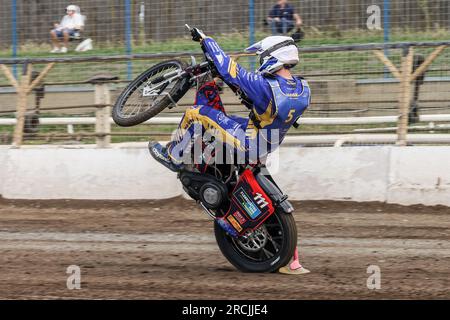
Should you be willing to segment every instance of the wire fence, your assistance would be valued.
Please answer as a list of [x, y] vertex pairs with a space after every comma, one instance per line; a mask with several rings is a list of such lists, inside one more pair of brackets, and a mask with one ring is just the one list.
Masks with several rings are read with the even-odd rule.
[[[304, 37], [298, 44], [301, 51], [301, 63], [294, 69], [294, 73], [305, 77], [311, 85], [313, 97], [312, 104], [304, 118], [362, 117], [399, 116], [402, 99], [408, 99], [408, 124], [410, 134], [450, 134], [449, 121], [421, 121], [420, 115], [450, 114], [450, 50], [444, 49], [435, 56], [422, 75], [409, 83], [409, 97], [403, 97], [402, 75], [406, 59], [405, 48], [401, 46], [362, 50], [353, 50], [358, 44], [404, 42], [437, 42], [450, 40], [450, 2], [442, 0], [381, 0], [377, 1], [361, 0], [340, 1], [322, 0], [288, 1], [298, 15], [292, 17], [291, 28], [286, 35], [300, 34]], [[32, 60], [47, 58], [78, 58], [103, 56], [200, 52], [198, 44], [191, 41], [184, 28], [185, 23], [202, 28], [207, 34], [213, 36], [227, 52], [240, 52], [251, 43], [280, 30], [277, 21], [267, 21], [275, 1], [243, 1], [231, 0], [224, 3], [199, 0], [173, 0], [121, 1], [115, 0], [75, 1], [86, 21], [79, 37], [69, 42], [68, 53], [51, 53], [50, 31], [62, 18], [69, 3], [65, 1], [0, 0], [0, 59], [25, 58]], [[119, 78], [109, 85], [111, 103], [129, 81], [154, 64], [167, 58], [162, 56], [156, 59], [114, 59], [98, 62], [56, 63], [47, 75], [41, 85], [27, 96], [28, 117], [25, 122], [24, 133], [25, 143], [94, 143], [99, 136], [94, 124], [52, 124], [43, 118], [95, 118], [99, 109], [95, 104], [95, 87], [87, 81], [99, 73]], [[290, 133], [297, 136], [367, 134], [390, 134], [394, 136], [372, 140], [369, 144], [395, 143], [399, 124], [397, 122], [344, 124], [309, 124], [306, 120], [304, 125]], [[0, 143], [12, 143], [14, 126], [1, 124], [17, 116], [18, 95], [5, 74], [0, 71]], [[109, 136], [112, 142], [147, 141], [149, 136], [168, 138], [176, 124], [155, 124], [124, 128], [112, 126]], [[412, 46], [411, 74], [431, 56], [439, 46]], [[247, 112], [230, 90], [225, 89], [223, 99], [229, 112], [243, 115]], [[179, 116], [185, 107], [192, 104], [194, 92], [190, 92], [180, 103], [180, 108], [165, 111], [162, 116]], [[9, 64], [12, 74], [20, 82], [24, 72], [24, 64]], [[87, 38], [92, 40], [92, 50], [77, 53], [74, 49]], [[254, 68], [252, 57], [239, 57], [238, 62], [245, 68]], [[42, 72], [48, 63], [33, 63], [33, 71]], [[39, 110], [39, 124], [33, 122], [33, 113]], [[431, 144], [437, 143], [444, 140], [429, 139]], [[366, 144], [355, 140], [344, 143]], [[338, 51], [332, 46], [341, 46]], [[347, 44], [348, 50], [341, 49]]]
[[[92, 38], [97, 47], [108, 48], [115, 52], [126, 51], [126, 45], [129, 39], [133, 46], [147, 45], [174, 39], [175, 42], [164, 43], [162, 50], [181, 50], [179, 40], [187, 40], [183, 28], [185, 23], [198, 26], [211, 35], [231, 38], [230, 45], [234, 45], [236, 49], [242, 48], [236, 39], [247, 41], [253, 31], [256, 35], [272, 32], [266, 18], [277, 1], [271, 0], [229, 0], [225, 2], [198, 0], [79, 0], [74, 2], [80, 9], [81, 14], [85, 17], [84, 36]], [[416, 37], [448, 39], [450, 3], [446, 0], [293, 0], [288, 2], [300, 17], [306, 34], [305, 44], [337, 44], [343, 41], [356, 43], [410, 40], [421, 40]], [[0, 15], [1, 23], [0, 43], [3, 50], [17, 45], [18, 53], [27, 54], [37, 48], [49, 43], [49, 32], [54, 23], [60, 22], [70, 1], [63, 0], [0, 0]], [[152, 46], [148, 49], [158, 49]], [[189, 42], [183, 44], [190, 46]]]

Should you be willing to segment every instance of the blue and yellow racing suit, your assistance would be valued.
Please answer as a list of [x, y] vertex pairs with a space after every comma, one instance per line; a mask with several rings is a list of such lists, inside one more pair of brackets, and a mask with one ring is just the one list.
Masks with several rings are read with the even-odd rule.
[[247, 158], [249, 152], [264, 147], [264, 152], [258, 153], [258, 157], [264, 156], [274, 150], [283, 140], [288, 130], [299, 118], [310, 104], [311, 94], [307, 81], [299, 78], [287, 79], [277, 75], [267, 76], [247, 71], [227, 55], [212, 38], [205, 38], [202, 43], [209, 57], [214, 63], [220, 75], [226, 83], [242, 91], [252, 104], [247, 106], [250, 110], [250, 117], [244, 118], [226, 114], [222, 107], [214, 108], [208, 105], [208, 101], [218, 101], [213, 91], [208, 91], [209, 96], [205, 96], [204, 92], [197, 93], [196, 105], [186, 111], [180, 123], [178, 137], [168, 145], [169, 155], [174, 162], [180, 162], [182, 152], [191, 139], [183, 139], [183, 135], [193, 136], [194, 124], [200, 123], [204, 129], [213, 131], [220, 136], [221, 141], [238, 150], [245, 152]]

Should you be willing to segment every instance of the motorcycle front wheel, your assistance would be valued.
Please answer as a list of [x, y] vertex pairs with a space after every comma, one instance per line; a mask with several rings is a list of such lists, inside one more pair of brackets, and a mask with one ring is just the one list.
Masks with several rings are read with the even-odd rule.
[[158, 114], [171, 104], [178, 102], [190, 88], [189, 78], [176, 76], [183, 71], [186, 66], [183, 62], [176, 60], [170, 60], [158, 64], [150, 68], [141, 74], [126, 87], [117, 99], [112, 111], [112, 116], [115, 123], [125, 127], [136, 125], [142, 123]]
[[297, 231], [295, 221], [292, 215], [279, 212], [274, 212], [264, 223], [264, 224], [247, 237], [234, 238], [227, 234], [225, 230], [216, 222], [214, 225], [215, 237], [218, 245], [222, 253], [232, 265], [241, 271], [246, 272], [276, 272], [279, 268], [288, 264], [293, 255], [297, 245]]

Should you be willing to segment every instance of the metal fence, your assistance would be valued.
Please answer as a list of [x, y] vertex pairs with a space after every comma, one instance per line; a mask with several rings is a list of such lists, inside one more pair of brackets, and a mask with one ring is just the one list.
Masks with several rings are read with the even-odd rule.
[[[222, 1], [188, 0], [79, 0], [73, 2], [81, 8], [81, 12], [86, 18], [85, 32], [99, 45], [116, 49], [126, 50], [125, 45], [128, 40], [137, 45], [144, 43], [184, 37], [183, 25], [187, 23], [200, 26], [207, 32], [214, 35], [237, 33], [247, 37], [249, 32], [269, 32], [270, 28], [265, 24], [265, 20], [276, 0], [234, 0]], [[393, 40], [408, 33], [444, 31], [450, 27], [450, 2], [445, 0], [293, 0], [289, 2], [301, 17], [309, 41], [331, 41], [337, 43], [345, 39], [350, 40], [355, 36], [349, 36], [353, 32], [364, 32], [358, 35], [363, 38], [371, 37], [378, 41]], [[65, 13], [65, 8], [71, 1], [65, 0], [0, 0], [0, 18], [1, 24], [0, 41], [1, 47], [6, 48], [17, 45], [18, 52], [26, 53], [34, 45], [39, 46], [49, 41], [49, 32], [55, 22], [59, 22]], [[373, 35], [366, 32], [368, 17], [378, 10], [381, 25], [373, 30], [383, 31]]]
[[[312, 89], [313, 103], [305, 115], [304, 125], [290, 133], [297, 136], [295, 143], [317, 144], [321, 141], [328, 145], [336, 143], [353, 144], [394, 143], [399, 140], [399, 128], [409, 127], [409, 141], [416, 143], [448, 143], [450, 104], [450, 51], [446, 49], [450, 38], [449, 22], [450, 2], [439, 0], [381, 0], [377, 1], [355, 0], [346, 1], [316, 0], [289, 1], [301, 18], [304, 37], [299, 44], [301, 52], [301, 62], [293, 72], [308, 79]], [[120, 79], [108, 85], [111, 103], [126, 83], [153, 64], [170, 57], [179, 56], [181, 52], [200, 53], [198, 44], [191, 41], [183, 27], [185, 23], [198, 26], [214, 37], [227, 52], [239, 52], [250, 43], [271, 34], [271, 28], [264, 21], [275, 1], [243, 1], [231, 0], [224, 3], [195, 0], [164, 1], [160, 0], [134, 1], [102, 0], [74, 2], [86, 17], [86, 24], [81, 37], [93, 39], [93, 50], [85, 52], [73, 52], [80, 40], [71, 41], [68, 54], [50, 54], [49, 31], [54, 23], [60, 20], [69, 1], [0, 0], [0, 64], [6, 64], [19, 85], [27, 74], [23, 61], [32, 62], [33, 71], [42, 72], [53, 57], [62, 61], [54, 64], [42, 82], [25, 96], [27, 112], [39, 111], [40, 123], [37, 127], [30, 116], [24, 120], [24, 143], [90, 143], [106, 135], [92, 122], [109, 103], [95, 103], [95, 86], [87, 81], [98, 73], [107, 73]], [[12, 143], [14, 136], [14, 118], [18, 117], [19, 96], [5, 73], [0, 71], [0, 143]], [[173, 120], [126, 129], [113, 126], [107, 135], [112, 142], [148, 140], [149, 135], [167, 138], [175, 125]], [[223, 98], [228, 110], [243, 115], [246, 111], [230, 91], [226, 89]], [[194, 92], [190, 92], [180, 103], [181, 107], [164, 113], [163, 117], [178, 117], [185, 106], [192, 104]], [[241, 57], [237, 61], [246, 68], [253, 68], [251, 57]], [[420, 77], [405, 79], [403, 75], [412, 75], [421, 68]], [[89, 60], [89, 57], [103, 57], [101, 61]], [[28, 82], [39, 75], [30, 73]], [[135, 59], [144, 53], [148, 59]], [[377, 46], [367, 46], [368, 42], [381, 44]], [[425, 139], [410, 134], [426, 135]], [[404, 45], [383, 45], [400, 42]], [[420, 42], [433, 42], [422, 46]]]

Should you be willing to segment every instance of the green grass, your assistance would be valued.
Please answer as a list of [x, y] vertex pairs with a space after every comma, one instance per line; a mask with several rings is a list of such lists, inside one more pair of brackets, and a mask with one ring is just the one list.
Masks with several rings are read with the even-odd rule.
[[[375, 58], [371, 52], [334, 52], [332, 53], [317, 53], [303, 54], [301, 63], [294, 72], [305, 74], [323, 74], [353, 72], [366, 72], [383, 70], [384, 66]], [[47, 82], [83, 81], [100, 72], [108, 72], [123, 79], [127, 79], [127, 62], [62, 64], [57, 64], [46, 78]], [[342, 32], [323, 32], [312, 29], [306, 29], [306, 39], [300, 43], [302, 47], [306, 47], [322, 45], [330, 45], [368, 43], [379, 43], [383, 41], [382, 31], [353, 30]], [[133, 48], [134, 53], [194, 52], [200, 52], [199, 44], [185, 36], [161, 42], [149, 42], [145, 44], [136, 44]], [[441, 41], [450, 39], [450, 31], [442, 29], [428, 32], [416, 32], [401, 30], [393, 30], [391, 37], [392, 42], [413, 41]], [[248, 45], [248, 33], [236, 33], [213, 36], [226, 52], [242, 51]], [[81, 53], [71, 53], [65, 56], [117, 55], [125, 52], [124, 45], [120, 43], [106, 43], [100, 44], [94, 43], [94, 50]], [[19, 48], [19, 57], [25, 57], [29, 58], [62, 56], [49, 53], [50, 45], [27, 43]], [[133, 78], [158, 61], [138, 61], [133, 61]], [[449, 55], [448, 50], [432, 66], [439, 68], [448, 65]], [[400, 60], [400, 50], [390, 50], [390, 57], [397, 65]], [[247, 56], [238, 60], [245, 68], [250, 67], [250, 61]], [[0, 57], [10, 57], [10, 50], [0, 50]], [[267, 33], [259, 32], [255, 35], [257, 40], [267, 36]], [[6, 78], [0, 72], [0, 84], [7, 84]], [[425, 48], [416, 51], [429, 52]], [[35, 66], [36, 69], [41, 70], [43, 66]], [[364, 74], [358, 78], [368, 78]], [[378, 74], [372, 77], [380, 77]]]
[[[301, 46], [305, 47], [321, 45], [334, 45], [366, 43], [379, 43], [383, 42], [383, 31], [353, 30], [338, 32], [327, 31], [322, 32], [312, 29], [307, 29], [305, 39], [301, 42]], [[160, 42], [149, 42], [145, 44], [137, 44], [133, 46], [133, 53], [187, 52], [200, 52], [198, 43], [194, 42], [185, 36]], [[439, 29], [432, 31], [421, 31], [393, 30], [391, 37], [391, 42], [416, 41], [442, 41], [450, 39], [450, 32], [445, 29]], [[249, 43], [248, 33], [234, 33], [213, 36], [225, 51], [240, 51], [247, 47]], [[72, 53], [78, 56], [106, 55], [125, 54], [125, 47], [123, 43], [107, 43], [99, 44], [94, 42], [94, 50], [88, 52]], [[38, 57], [61, 56], [49, 53], [50, 44], [45, 44], [27, 43], [19, 47], [19, 52], [18, 57]], [[11, 56], [11, 49], [4, 49], [0, 51], [0, 57], [6, 58]], [[269, 34], [262, 32], [256, 32], [256, 40], [263, 38]]]
[[[353, 75], [349, 78], [380, 78], [380, 74], [368, 74], [372, 72], [379, 72], [384, 70], [384, 65], [369, 51], [356, 52], [308, 53], [301, 56], [301, 62], [294, 72], [302, 74], [315, 74], [323, 75], [361, 72], [361, 75]], [[108, 72], [122, 79], [127, 79], [127, 61], [101, 63], [56, 64], [53, 69], [46, 78], [46, 82], [58, 82], [85, 81], [93, 75], [102, 72]], [[383, 31], [352, 30], [340, 32], [332, 31], [320, 31], [311, 28], [306, 30], [306, 37], [301, 43], [301, 47], [328, 45], [371, 43], [383, 43]], [[193, 52], [200, 52], [199, 44], [185, 36], [179, 38], [158, 42], [150, 42], [133, 46], [133, 53]], [[393, 30], [391, 36], [391, 42], [416, 41], [444, 41], [450, 39], [450, 31], [445, 29], [439, 29], [431, 31], [423, 31]], [[248, 46], [248, 33], [235, 33], [213, 36], [226, 52], [241, 51]], [[66, 56], [118, 55], [124, 53], [124, 45], [120, 43], [95, 43], [94, 50], [82, 53], [72, 53]], [[50, 44], [41, 44], [27, 43], [19, 48], [19, 57], [26, 57], [31, 58], [41, 57], [62, 56], [49, 53]], [[450, 53], [447, 49], [430, 67], [435, 70], [448, 69]], [[137, 60], [132, 63], [133, 78], [158, 61], [147, 61]], [[399, 65], [401, 57], [401, 50], [389, 50], [389, 57], [395, 64]], [[250, 61], [248, 57], [243, 57], [238, 61], [246, 68], [250, 67]], [[446, 72], [435, 71], [427, 74], [431, 76], [449, 76]], [[10, 57], [10, 49], [0, 51], [0, 57]], [[416, 52], [427, 54], [434, 48], [425, 49], [416, 49]], [[259, 32], [255, 35], [257, 40], [267, 36], [267, 33]], [[7, 84], [7, 80], [0, 71], [0, 84]], [[37, 70], [42, 69], [43, 65], [35, 66]], [[337, 79], [343, 79], [342, 75]]]
[[[331, 73], [361, 72], [361, 75], [342, 76], [336, 76], [335, 79], [380, 78], [380, 74], [370, 75], [363, 73], [384, 70], [384, 65], [373, 56], [372, 52], [335, 52], [331, 53], [318, 53], [302, 54], [302, 62], [295, 71], [302, 74], [320, 74], [327, 75]], [[122, 79], [126, 79], [126, 62], [106, 63], [57, 64], [47, 77], [46, 82], [71, 81], [85, 80], [97, 72], [109, 72], [118, 76]], [[352, 30], [343, 32], [321, 31], [306, 29], [306, 39], [300, 43], [302, 47], [366, 43], [383, 43], [383, 34], [379, 31], [375, 32], [359, 30]], [[145, 44], [137, 44], [133, 46], [133, 53], [190, 52], [200, 52], [199, 45], [186, 36], [161, 42], [149, 42]], [[391, 42], [418, 41], [446, 41], [450, 39], [450, 31], [442, 29], [417, 32], [405, 30], [393, 30], [391, 37]], [[138, 126], [131, 128], [121, 128], [113, 125], [113, 132], [142, 132], [144, 136], [140, 137], [124, 136], [112, 136], [112, 142], [137, 141], [147, 141], [150, 137], [145, 135], [153, 131], [172, 133], [174, 126]], [[248, 46], [248, 37], [246, 33], [232, 33], [224, 35], [215, 35], [214, 37], [226, 52], [241, 51]], [[94, 42], [94, 50], [83, 53], [72, 53], [68, 55], [84, 56], [125, 54], [124, 45], [120, 43], [98, 44]], [[50, 44], [43, 44], [28, 43], [19, 47], [19, 57], [49, 57], [62, 55], [53, 55], [49, 53]], [[374, 126], [302, 126], [297, 130], [292, 130], [291, 133], [298, 133], [348, 131], [358, 128], [370, 128]], [[450, 54], [448, 48], [431, 66], [434, 71], [428, 72], [427, 76], [450, 76], [449, 72], [440, 70], [449, 68]], [[39, 132], [43, 134], [52, 133], [66, 133], [66, 126], [40, 126]], [[133, 77], [149, 67], [154, 62], [144, 61], [133, 61]], [[395, 64], [399, 65], [401, 54], [400, 50], [390, 50], [390, 58]], [[75, 126], [75, 132], [94, 132], [94, 126]], [[0, 135], [7, 133], [12, 134], [13, 126], [0, 126]], [[5, 58], [10, 57], [11, 49], [2, 49], [0, 53], [0, 57]], [[416, 53], [429, 54], [433, 49], [415, 49]], [[249, 59], [243, 58], [238, 61], [245, 67], [249, 66]], [[25, 142], [34, 144], [47, 142], [41, 139], [35, 139]], [[83, 138], [82, 143], [95, 143], [95, 138]], [[255, 35], [257, 40], [267, 36], [267, 33], [259, 32]], [[8, 82], [0, 72], [0, 85]], [[58, 114], [48, 114], [47, 116], [58, 116]], [[43, 66], [34, 66], [39, 70]], [[321, 79], [320, 75], [314, 79]]]

